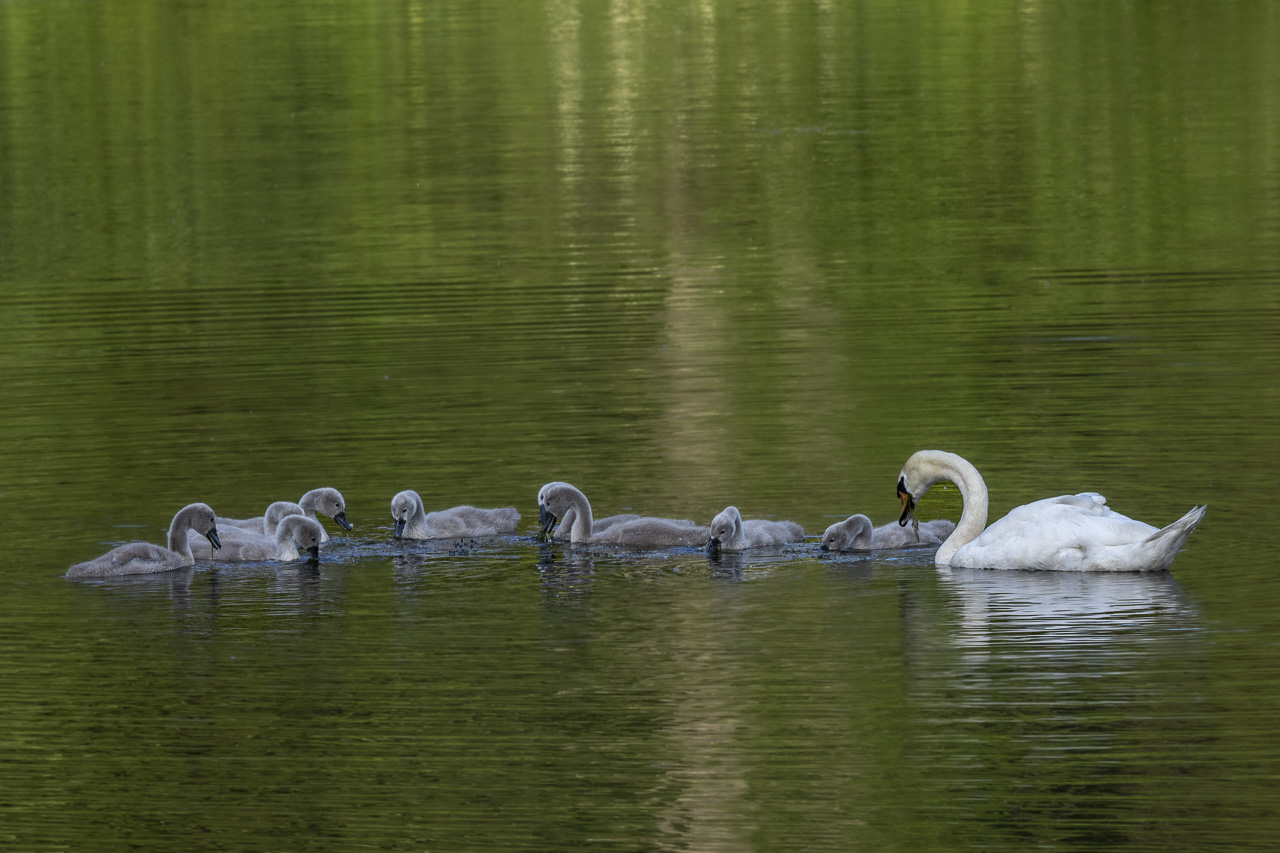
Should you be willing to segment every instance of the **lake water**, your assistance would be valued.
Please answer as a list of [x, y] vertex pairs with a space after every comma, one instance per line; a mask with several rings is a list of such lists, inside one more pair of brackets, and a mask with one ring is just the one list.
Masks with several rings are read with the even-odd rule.
[[[1267, 3], [722, 3], [146, 4], [0, 4], [0, 845], [12, 850], [1226, 850], [1273, 849], [1280, 825], [1280, 572], [1272, 507], [1280, 506], [1280, 12]], [[901, 463], [924, 446], [954, 450], [977, 464], [992, 491], [992, 517], [1044, 496], [1098, 489], [1116, 510], [1161, 526], [1202, 502], [1209, 513], [1167, 575], [1071, 576], [936, 570], [929, 552], [822, 555], [815, 537], [853, 511], [889, 522]], [[67, 582], [65, 568], [131, 538], [160, 542], [176, 509], [199, 499], [226, 515], [249, 515], [319, 485], [340, 488], [355, 530], [334, 537], [317, 566], [210, 563], [170, 574], [102, 582]], [[578, 484], [600, 515], [628, 511], [710, 520], [724, 506], [804, 525], [806, 544], [712, 561], [699, 550], [636, 554], [537, 544], [537, 489], [552, 479]], [[412, 487], [429, 507], [517, 505], [519, 534], [483, 542], [400, 543], [391, 539], [390, 498]], [[958, 493], [935, 487], [918, 515], [959, 518]]]

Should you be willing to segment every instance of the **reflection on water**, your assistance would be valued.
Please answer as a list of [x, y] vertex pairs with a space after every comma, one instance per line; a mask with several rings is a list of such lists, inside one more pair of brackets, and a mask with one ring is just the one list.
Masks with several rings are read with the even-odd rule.
[[1185, 774], [1203, 747], [1188, 721], [1207, 722], [1207, 664], [1196, 613], [1171, 575], [1164, 573], [1105, 574], [1047, 573], [955, 569], [938, 571], [939, 589], [955, 614], [945, 644], [948, 650], [916, 687], [923, 714], [917, 745], [935, 763], [931, 790], [966, 797], [970, 811], [956, 824], [959, 836], [985, 837], [997, 845], [1040, 836], [1050, 824], [1071, 846], [1130, 845], [1157, 847], [1169, 841], [1148, 823], [1177, 816], [1186, 786], [1167, 777]]
[[1184, 600], [1172, 573], [1095, 573], [1001, 571], [947, 568], [939, 570], [940, 585], [958, 601], [962, 617], [953, 641], [961, 647], [989, 647], [995, 634], [1003, 642], [1020, 642], [1049, 646], [1063, 644], [1081, 650], [1105, 646], [1108, 642], [1144, 630], [1175, 630], [1193, 625], [1194, 613]]
[[543, 587], [549, 596], [558, 597], [581, 595], [588, 593], [594, 577], [595, 569], [593, 555], [589, 549], [560, 548], [550, 544], [544, 544], [540, 547], [537, 565]]
[[[1280, 683], [1271, 507], [1280, 504], [1271, 458], [1280, 424], [1280, 184], [1274, 8], [1268, 4], [743, 4], [349, 4], [162, 4], [0, 4], [0, 435], [0, 792], [0, 846], [16, 849], [781, 850], [1269, 849], [1280, 831], [1274, 710]], [[1173, 519], [1195, 502], [1217, 505], [1167, 576], [1078, 576], [936, 571], [927, 553], [820, 555], [814, 545], [710, 559], [696, 548], [654, 555], [540, 545], [531, 538], [538, 486], [562, 478], [590, 493], [598, 516], [633, 511], [708, 521], [729, 502], [749, 516], [793, 518], [812, 534], [854, 512], [892, 519], [896, 472], [922, 446], [957, 450], [979, 466], [992, 490], [992, 517], [1043, 495], [1098, 489], [1133, 517]], [[124, 529], [157, 543], [177, 508], [196, 499], [241, 516], [321, 482], [340, 487], [356, 529], [328, 544], [318, 565], [209, 564], [161, 576], [68, 584], [60, 575]], [[432, 507], [517, 505], [527, 522], [516, 537], [407, 544], [390, 538], [387, 501], [411, 487]], [[936, 489], [936, 514], [958, 517], [957, 493]]]

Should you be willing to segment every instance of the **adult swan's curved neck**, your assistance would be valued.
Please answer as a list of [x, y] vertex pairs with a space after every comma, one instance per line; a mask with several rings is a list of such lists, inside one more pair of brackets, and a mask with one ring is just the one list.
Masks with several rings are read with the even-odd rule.
[[962, 496], [963, 508], [960, 520], [952, 534], [942, 543], [935, 556], [935, 563], [940, 566], [950, 565], [951, 558], [959, 548], [976, 538], [985, 529], [988, 511], [988, 493], [983, 478], [975, 467], [962, 457], [945, 451], [921, 450], [912, 455], [902, 469], [899, 480], [899, 487], [904, 503], [904, 512], [900, 523], [905, 524], [910, 517], [915, 501], [919, 500], [932, 485], [938, 482], [949, 481], [956, 485]]

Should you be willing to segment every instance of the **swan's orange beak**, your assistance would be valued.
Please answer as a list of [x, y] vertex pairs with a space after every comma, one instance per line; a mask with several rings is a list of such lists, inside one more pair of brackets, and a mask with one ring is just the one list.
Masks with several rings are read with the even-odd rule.
[[902, 511], [898, 522], [900, 526], [906, 526], [911, 519], [915, 505], [915, 501], [913, 497], [907, 489], [905, 483], [905, 478], [900, 477], [897, 488], [897, 494], [901, 501]]

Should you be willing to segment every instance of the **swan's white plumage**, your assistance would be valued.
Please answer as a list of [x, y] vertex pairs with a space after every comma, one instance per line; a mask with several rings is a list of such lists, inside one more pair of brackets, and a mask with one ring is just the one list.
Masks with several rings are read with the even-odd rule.
[[737, 506], [728, 506], [713, 519], [706, 548], [712, 552], [719, 550], [734, 551], [757, 547], [775, 547], [804, 540], [804, 529], [795, 522], [758, 519], [743, 520]]
[[938, 545], [955, 529], [955, 523], [942, 519], [920, 522], [916, 525], [903, 527], [895, 521], [875, 527], [866, 515], [856, 514], [844, 520], [830, 525], [824, 533], [819, 547], [823, 550], [835, 551], [858, 550], [886, 550]]
[[904, 507], [902, 523], [909, 519], [916, 503], [935, 482], [951, 481], [959, 488], [964, 502], [960, 523], [935, 554], [936, 565], [973, 568], [1073, 571], [1158, 571], [1168, 569], [1179, 549], [1204, 515], [1206, 507], [1195, 507], [1178, 520], [1161, 530], [1108, 509], [1102, 496], [1093, 492], [1047, 498], [1018, 507], [987, 528], [988, 496], [985, 483], [976, 468], [957, 454], [926, 450], [913, 454], [900, 473], [898, 486]]
[[597, 544], [651, 550], [679, 547], [703, 546], [708, 536], [709, 528], [686, 519], [673, 519], [639, 516], [616, 516], [604, 519], [598, 524], [594, 522], [590, 503], [582, 492], [567, 482], [547, 483], [539, 492], [539, 503], [541, 528], [544, 535], [549, 535], [556, 522], [567, 519], [573, 522], [567, 533], [568, 541], [574, 544]]
[[391, 501], [392, 516], [395, 522], [394, 534], [396, 538], [425, 539], [464, 538], [509, 534], [515, 531], [520, 515], [515, 507], [488, 509], [465, 505], [427, 513], [419, 495], [414, 490], [406, 490], [397, 494]]
[[207, 505], [200, 502], [184, 506], [173, 518], [167, 534], [167, 547], [145, 542], [126, 543], [93, 560], [71, 566], [66, 573], [67, 578], [106, 577], [163, 572], [192, 565], [195, 559], [188, 542], [188, 531], [196, 531], [216, 547], [219, 543], [215, 512]]

